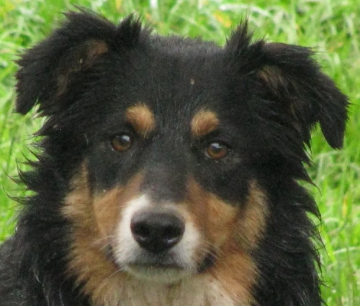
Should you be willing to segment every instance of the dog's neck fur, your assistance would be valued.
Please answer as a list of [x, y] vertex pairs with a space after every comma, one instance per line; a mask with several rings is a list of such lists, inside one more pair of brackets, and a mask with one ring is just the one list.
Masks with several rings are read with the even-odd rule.
[[185, 280], [177, 284], [171, 285], [155, 283], [148, 281], [140, 282], [134, 279], [129, 279], [121, 285], [121, 289], [117, 288], [107, 288], [108, 292], [104, 293], [102, 300], [92, 301], [98, 306], [143, 306], [147, 305], [168, 306], [221, 306], [250, 306], [249, 302], [239, 301], [235, 301], [236, 298], [231, 296], [223, 287], [223, 285], [216, 279], [212, 276], [207, 275]]

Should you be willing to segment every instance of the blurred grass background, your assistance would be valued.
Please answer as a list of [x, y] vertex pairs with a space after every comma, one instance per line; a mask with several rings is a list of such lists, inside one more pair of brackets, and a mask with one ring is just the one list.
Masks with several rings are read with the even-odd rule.
[[296, 1], [274, 0], [244, 1], [234, 0], [202, 0], [197, 1], [181, 0], [84, 0], [72, 1], [56, 0], [51, 1], [37, 0], [0, 0], [0, 18], [1, 22], [0, 35], [0, 242], [10, 235], [14, 230], [17, 205], [15, 201], [10, 200], [9, 196], [20, 196], [24, 194], [23, 186], [16, 184], [12, 178], [16, 178], [18, 167], [24, 168], [21, 162], [30, 157], [29, 147], [32, 140], [31, 135], [41, 123], [33, 114], [22, 117], [13, 111], [15, 96], [14, 89], [16, 65], [14, 61], [22, 50], [33, 45], [45, 37], [63, 18], [61, 12], [74, 8], [74, 4], [92, 9], [104, 15], [111, 20], [117, 22], [126, 15], [134, 12], [161, 34], [176, 34], [194, 37], [201, 36], [205, 39], [224, 44], [226, 38], [239, 21], [248, 18], [251, 27], [255, 32], [255, 38], [314, 47], [318, 52], [317, 57], [326, 71], [349, 97], [352, 103], [346, 136], [344, 149], [340, 151], [332, 150], [326, 143], [319, 131], [315, 131], [312, 143], [312, 151], [314, 166], [309, 170], [317, 188], [309, 186], [319, 205], [323, 218], [319, 225], [326, 248], [321, 250], [324, 280], [323, 295], [329, 306], [360, 306], [360, 141], [360, 6], [357, 0], [302, 0]]

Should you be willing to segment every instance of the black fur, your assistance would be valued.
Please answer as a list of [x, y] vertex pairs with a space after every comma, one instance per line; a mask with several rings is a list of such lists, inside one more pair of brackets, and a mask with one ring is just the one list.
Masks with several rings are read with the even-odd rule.
[[[304, 47], [259, 41], [253, 43], [246, 24], [241, 25], [232, 35], [224, 47], [194, 39], [155, 36], [131, 16], [116, 26], [91, 12], [68, 12], [64, 24], [46, 39], [25, 53], [18, 62], [20, 68], [17, 74], [17, 112], [24, 114], [37, 105], [37, 110], [47, 120], [38, 134], [43, 137], [40, 146], [42, 151], [35, 162], [31, 162], [32, 171], [20, 174], [23, 182], [34, 195], [24, 200], [16, 232], [0, 249], [0, 306], [90, 306], [89, 300], [66, 274], [67, 256], [70, 244], [69, 238], [70, 224], [60, 213], [64, 198], [69, 191], [69, 181], [85, 158], [90, 160], [89, 164], [102, 185], [92, 188], [107, 188], [131, 175], [139, 166], [132, 167], [130, 157], [128, 162], [107, 163], [113, 158], [94, 148], [102, 136], [112, 129], [123, 108], [132, 101], [146, 99], [152, 103], [167, 137], [162, 142], [164, 154], [170, 153], [180, 163], [170, 166], [179, 173], [193, 171], [203, 186], [234, 204], [246, 195], [246, 182], [255, 177], [268, 196], [270, 215], [265, 234], [253, 255], [259, 267], [260, 282], [252, 289], [258, 306], [317, 306], [322, 304], [317, 269], [319, 258], [313, 239], [319, 239], [317, 230], [306, 214], [310, 213], [319, 217], [317, 206], [297, 180], [310, 181], [303, 164], [311, 162], [305, 148], [310, 145], [310, 134], [317, 121], [329, 144], [334, 148], [341, 148], [345, 129], [347, 98], [321, 70], [312, 57], [313, 51]], [[204, 105], [210, 105], [228, 125], [226, 130], [234, 152], [242, 158], [241, 170], [236, 162], [209, 166], [194, 156], [182, 161], [181, 156], [190, 156], [184, 144], [173, 144], [170, 140], [187, 133], [181, 122], [188, 122], [194, 111]], [[117, 167], [123, 169], [123, 177], [119, 179], [112, 169]], [[188, 82], [191, 77], [197, 82], [190, 90]], [[165, 155], [153, 159], [164, 160]], [[170, 178], [164, 176], [162, 183]], [[180, 118], [173, 118], [175, 112]]]

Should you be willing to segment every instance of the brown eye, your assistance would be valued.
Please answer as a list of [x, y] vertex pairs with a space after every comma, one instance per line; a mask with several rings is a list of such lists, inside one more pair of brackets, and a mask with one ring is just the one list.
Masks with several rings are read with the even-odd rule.
[[213, 142], [209, 144], [206, 149], [206, 155], [211, 158], [215, 160], [221, 159], [227, 156], [229, 152], [229, 147], [225, 144], [221, 142]]
[[126, 134], [119, 134], [121, 135], [116, 135], [111, 138], [111, 145], [113, 149], [119, 152], [123, 152], [126, 151], [131, 148], [133, 141], [132, 137], [130, 135]]

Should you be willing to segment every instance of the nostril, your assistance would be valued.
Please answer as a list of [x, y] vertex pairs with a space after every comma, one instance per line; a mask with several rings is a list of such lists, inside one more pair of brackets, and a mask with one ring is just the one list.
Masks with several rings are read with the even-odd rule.
[[183, 227], [172, 225], [163, 228], [163, 239], [171, 240], [176, 239], [181, 236], [182, 236], [183, 232]]
[[145, 241], [145, 240], [150, 238], [151, 236], [150, 227], [144, 222], [134, 222], [136, 223], [132, 223], [131, 229], [134, 236], [138, 239]]
[[183, 220], [181, 219], [173, 213], [155, 212], [140, 212], [133, 217], [131, 221], [131, 229], [133, 237], [141, 247], [154, 253], [159, 253], [169, 249], [175, 245], [181, 240], [185, 227]]

